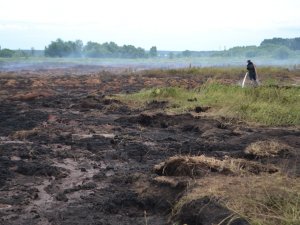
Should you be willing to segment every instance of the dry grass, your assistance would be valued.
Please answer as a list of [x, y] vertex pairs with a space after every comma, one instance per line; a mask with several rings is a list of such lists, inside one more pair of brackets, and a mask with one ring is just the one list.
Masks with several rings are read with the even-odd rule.
[[20, 130], [15, 132], [12, 136], [13, 139], [16, 140], [24, 140], [28, 138], [29, 136], [36, 135], [40, 132], [39, 131], [37, 128], [33, 128], [32, 130]]
[[15, 95], [10, 98], [13, 100], [17, 100], [28, 101], [33, 100], [39, 98], [43, 98], [50, 97], [54, 95], [54, 92], [50, 90], [34, 90], [27, 93], [20, 93]]
[[209, 173], [212, 172], [224, 174], [230, 174], [234, 175], [247, 174], [273, 173], [278, 172], [278, 170], [275, 166], [269, 165], [263, 165], [257, 162], [248, 161], [243, 159], [236, 159], [228, 157], [222, 160], [217, 159], [213, 157], [207, 157], [202, 155], [200, 156], [192, 156], [194, 157], [186, 156], [177, 156], [169, 158], [168, 160], [159, 164], [154, 167], [154, 170], [157, 174], [171, 176], [189, 176], [193, 177], [198, 176], [204, 176]]
[[173, 217], [178, 214], [183, 206], [194, 200], [203, 198], [207, 196], [217, 201], [225, 207], [229, 209], [233, 212], [233, 216], [244, 218], [252, 225], [296, 225], [300, 224], [300, 179], [288, 177], [278, 173], [279, 174], [269, 175], [265, 174], [260, 176], [230, 176], [225, 179], [221, 175], [212, 177], [208, 177], [197, 180], [195, 185], [189, 187], [186, 193], [177, 203], [173, 209]]
[[[296, 225], [300, 224], [300, 178], [285, 175], [272, 165], [264, 165], [258, 162], [250, 161], [243, 159], [236, 159], [227, 157], [221, 160], [213, 157], [207, 157], [202, 155], [193, 157], [181, 156], [172, 157], [154, 167], [155, 172], [161, 175], [178, 177], [189, 176], [194, 177], [193, 182], [188, 185], [184, 194], [172, 209], [172, 218], [176, 220], [181, 214], [181, 210], [189, 206], [192, 201], [208, 198], [228, 209], [233, 213], [229, 218], [224, 218], [219, 224], [230, 224], [229, 219], [243, 218], [253, 225]], [[162, 181], [166, 183], [174, 184], [174, 180], [170, 180], [163, 177]], [[268, 143], [267, 146], [274, 146], [278, 149], [285, 145], [277, 145]], [[272, 149], [272, 153], [264, 153], [264, 155], [272, 155], [279, 152]]]
[[289, 146], [283, 143], [281, 143], [275, 140], [267, 140], [263, 141], [258, 141], [253, 143], [248, 146], [247, 147], [244, 151], [247, 154], [253, 155], [259, 157], [273, 157], [284, 154], [292, 154], [293, 152], [292, 148]]

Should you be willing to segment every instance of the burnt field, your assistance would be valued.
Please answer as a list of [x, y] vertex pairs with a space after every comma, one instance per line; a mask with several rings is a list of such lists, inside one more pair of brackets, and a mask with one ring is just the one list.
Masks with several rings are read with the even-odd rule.
[[[53, 69], [0, 72], [0, 224], [11, 225], [35, 224], [96, 225], [139, 224], [143, 225], [180, 224], [251, 224], [243, 214], [233, 218], [233, 206], [224, 204], [223, 199], [210, 196], [222, 196], [222, 191], [214, 193], [208, 192], [215, 187], [226, 187], [232, 191], [228, 198], [244, 194], [238, 192], [244, 183], [266, 177], [278, 177], [279, 173], [284, 175], [283, 186], [289, 186], [300, 177], [299, 163], [300, 131], [298, 126], [285, 126], [277, 127], [253, 125], [243, 122], [227, 120], [221, 117], [212, 117], [201, 104], [193, 110], [183, 113], [168, 113], [163, 111], [166, 101], [152, 101], [139, 109], [113, 97], [117, 94], [133, 93], [145, 88], [169, 86], [178, 86], [186, 88], [195, 88], [207, 81], [207, 76], [182, 75], [174, 72], [167, 75], [158, 73], [109, 70], [105, 71], [98, 71], [97, 67], [80, 67], [67, 69]], [[237, 83], [243, 74], [235, 78], [225, 76], [224, 83]], [[195, 193], [191, 197], [188, 193]]]

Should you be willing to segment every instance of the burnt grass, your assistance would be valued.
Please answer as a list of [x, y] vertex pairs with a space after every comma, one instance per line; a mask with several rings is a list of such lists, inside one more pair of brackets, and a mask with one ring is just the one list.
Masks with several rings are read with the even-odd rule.
[[[226, 217], [231, 213], [216, 203], [199, 216], [195, 210], [206, 199], [196, 201], [187, 206], [174, 218], [169, 217], [173, 207], [185, 190], [185, 185], [174, 186], [158, 182], [155, 178], [159, 176], [153, 172], [153, 166], [172, 156], [179, 155], [204, 155], [219, 158], [228, 156], [263, 162], [267, 160], [248, 156], [242, 151], [254, 141], [273, 139], [285, 143], [295, 149], [300, 149], [300, 131], [295, 128], [284, 127], [280, 128], [253, 126], [242, 124], [229, 123], [221, 119], [217, 120], [202, 115], [202, 109], [196, 112], [177, 115], [170, 115], [156, 111], [166, 106], [167, 102], [153, 102], [140, 109], [133, 109], [121, 102], [109, 98], [110, 94], [129, 93], [148, 87], [179, 85], [186, 87], [195, 87], [203, 82], [198, 76], [158, 76], [134, 74], [115, 74], [111, 72], [100, 72], [95, 69], [84, 75], [84, 68], [64, 70], [20, 71], [0, 74], [0, 128], [0, 224], [7, 225], [44, 224], [93, 224], [97, 225], [138, 224], [172, 224], [175, 220], [190, 224], [212, 224], [215, 218]], [[268, 159], [268, 163], [294, 165], [299, 163], [297, 157], [286, 156]], [[235, 224], [246, 224], [244, 220]]]

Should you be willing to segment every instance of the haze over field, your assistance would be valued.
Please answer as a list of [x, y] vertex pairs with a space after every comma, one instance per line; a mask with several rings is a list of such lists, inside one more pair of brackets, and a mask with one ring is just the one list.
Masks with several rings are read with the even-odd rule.
[[299, 0], [266, 0], [262, 1], [258, 0], [249, 1], [231, 0], [226, 1], [216, 0], [205, 1], [189, 0], [185, 1], [175, 0], [166, 0], [162, 1], [156, 0], [149, 1], [137, 0], [110, 0], [98, 1], [94, 0], [76, 1], [47, 0], [43, 1], [34, 0], [22, 1], [13, 0], [7, 1], [1, 0], [0, 27], [0, 44], [2, 48], [20, 49], [29, 49], [33, 47], [41, 50], [53, 40], [60, 38], [67, 40], [73, 40], [80, 39], [84, 42], [93, 41], [100, 42], [113, 41], [120, 45], [131, 44], [147, 49], [154, 45], [161, 50], [221, 50], [235, 46], [254, 45], [259, 45], [263, 39], [276, 37], [291, 38], [299, 36], [300, 27]]

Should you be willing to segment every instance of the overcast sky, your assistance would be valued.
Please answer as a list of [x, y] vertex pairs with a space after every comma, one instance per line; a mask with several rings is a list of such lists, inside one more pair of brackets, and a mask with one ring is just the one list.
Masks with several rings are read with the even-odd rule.
[[158, 50], [220, 50], [235, 46], [258, 45], [263, 39], [277, 37], [289, 38], [300, 37], [300, 0], [204, 0], [83, 0], [0, 0], [0, 44], [2, 48], [20, 49], [29, 49], [33, 47], [37, 49], [42, 49], [52, 41], [61, 38], [66, 41], [80, 39], [84, 42], [93, 41], [100, 43], [114, 41], [119, 45], [130, 44], [147, 50], [152, 46], [157, 46]]

